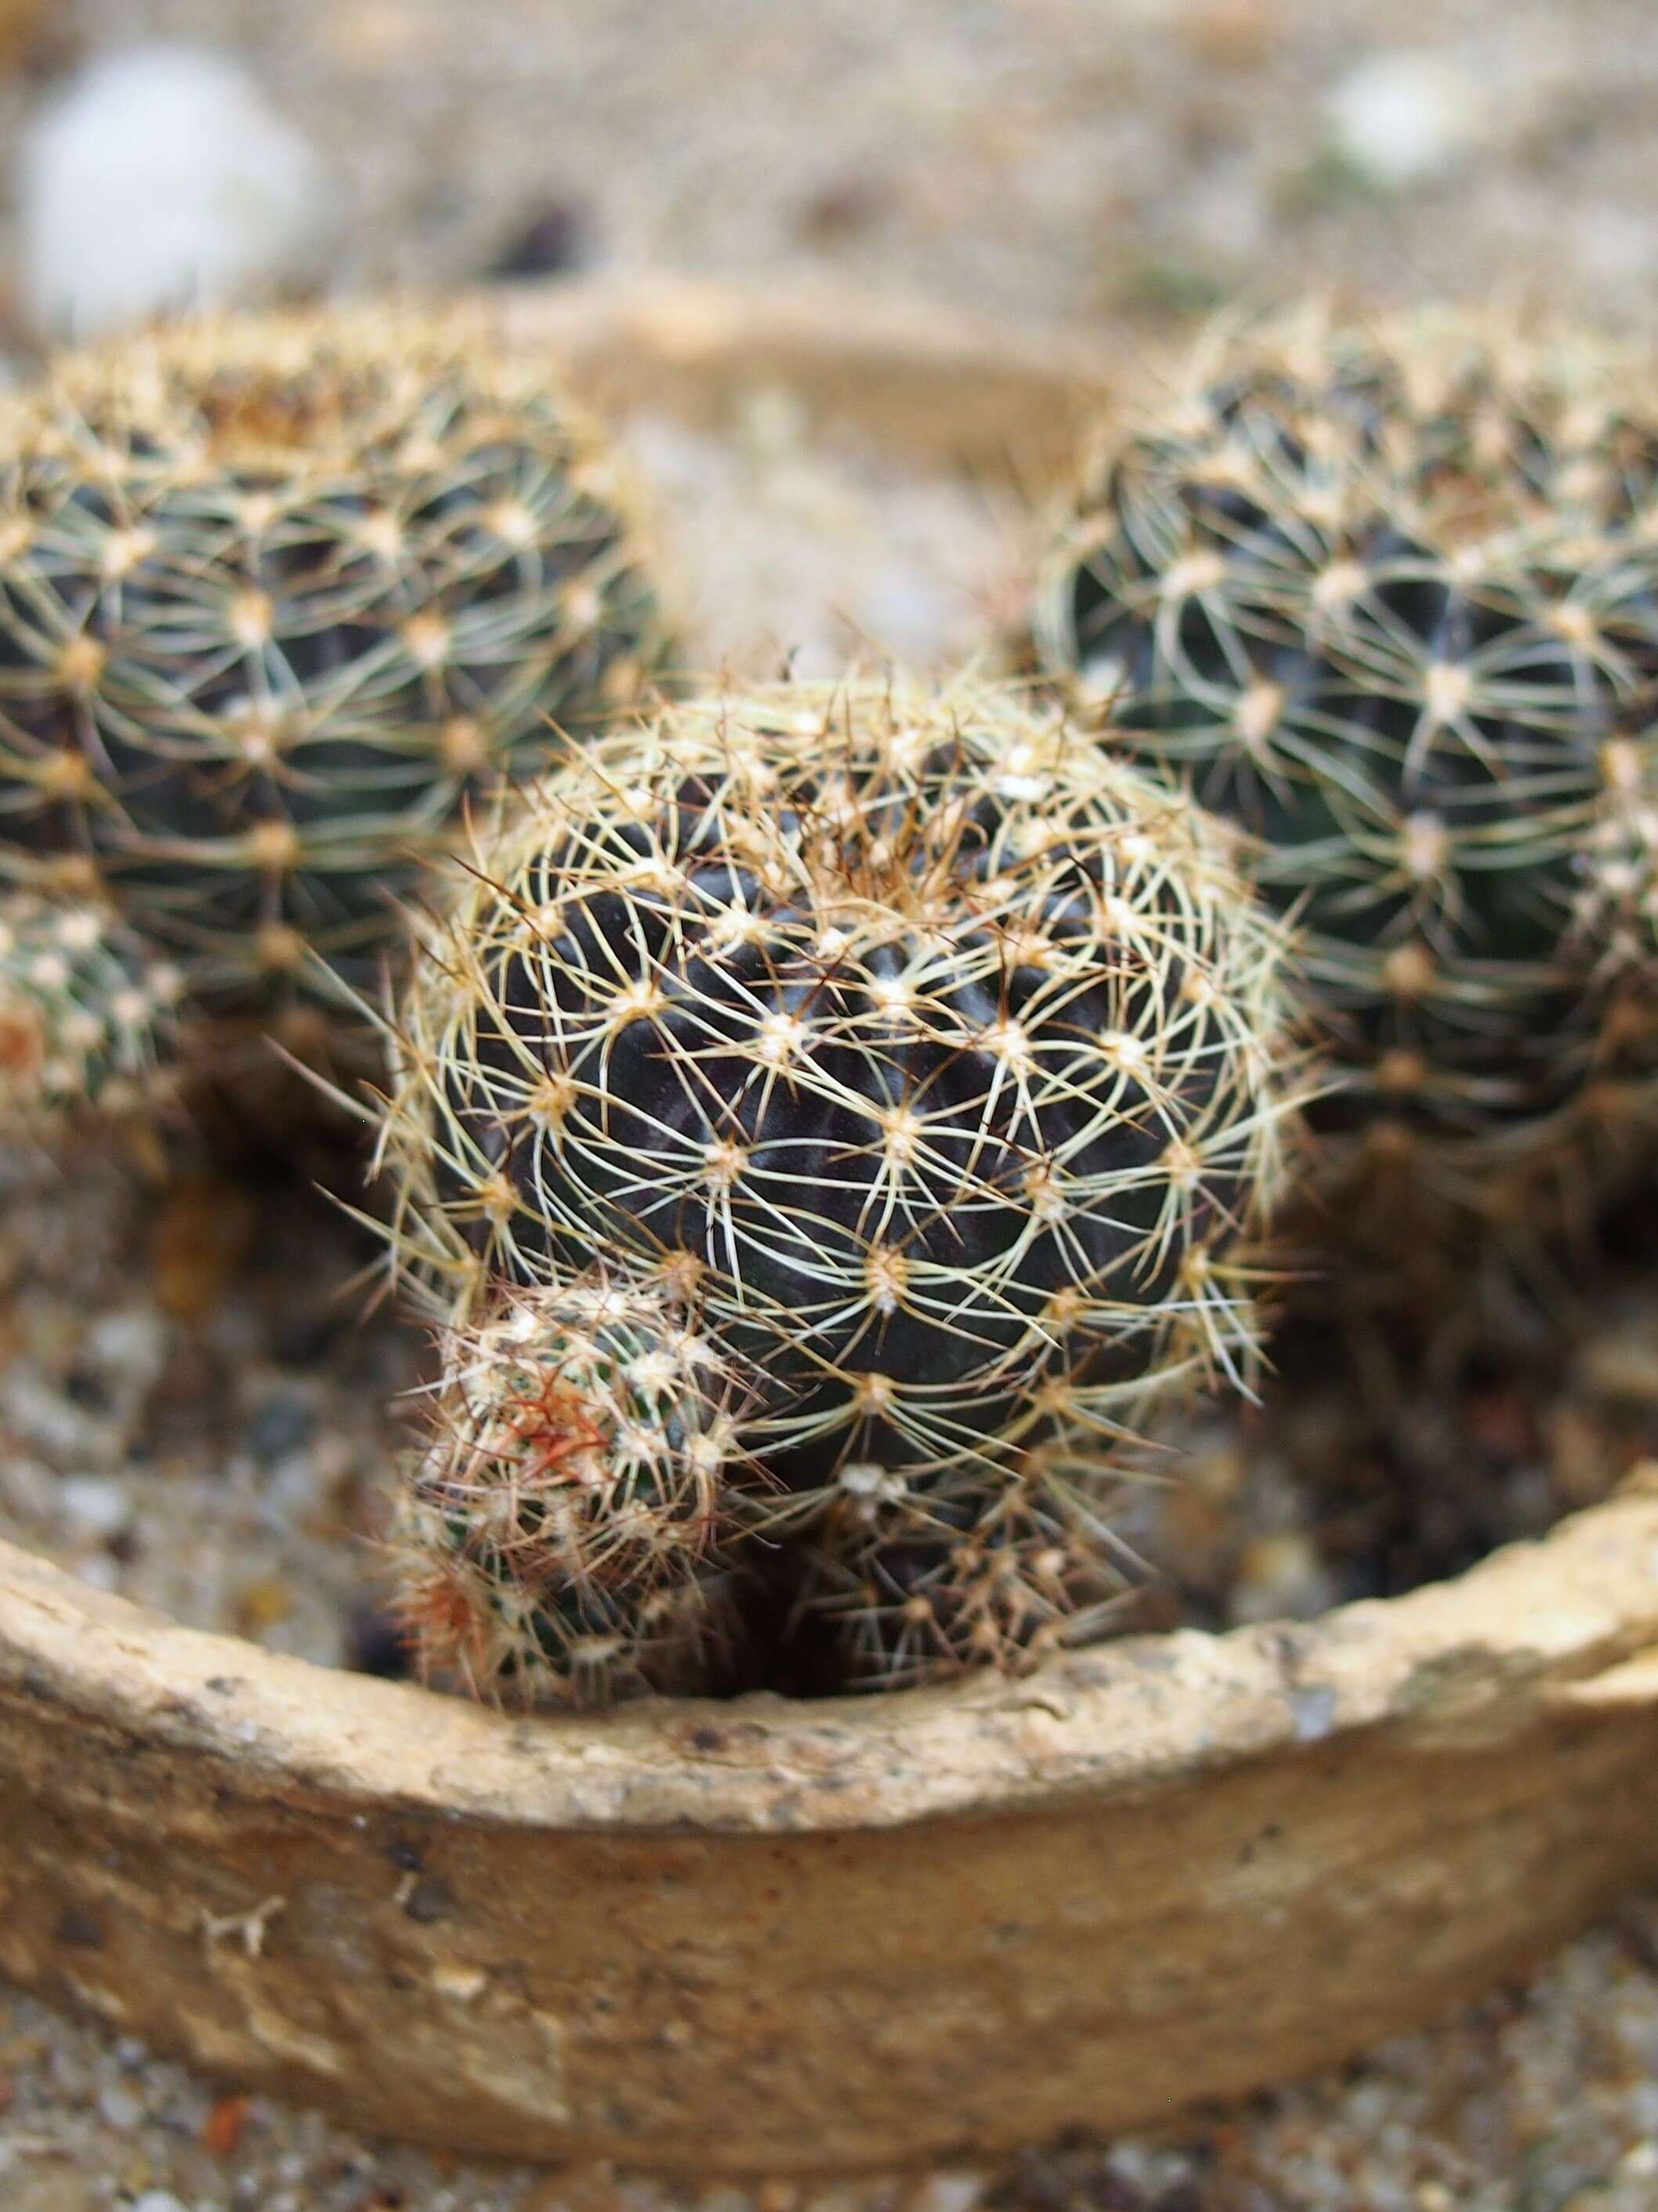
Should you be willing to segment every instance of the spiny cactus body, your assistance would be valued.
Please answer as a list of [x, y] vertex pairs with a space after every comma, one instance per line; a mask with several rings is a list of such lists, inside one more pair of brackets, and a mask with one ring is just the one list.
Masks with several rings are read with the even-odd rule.
[[1629, 1097], [1612, 1079], [1630, 1031], [1627, 848], [1653, 774], [1646, 717], [1658, 656], [1658, 422], [1609, 356], [1510, 350], [1456, 320], [1355, 334], [1311, 319], [1229, 343], [1201, 359], [1189, 389], [1133, 433], [1107, 437], [1095, 453], [1038, 600], [1036, 638], [1045, 667], [1112, 699], [1111, 744], [1184, 775], [1201, 801], [1239, 820], [1260, 842], [1254, 872], [1269, 898], [1299, 918], [1306, 968], [1345, 1078], [1323, 1110], [1335, 1174], [1397, 1161], [1463, 1205], [1500, 1206], [1533, 1178], [1570, 1174], [1594, 1117]]
[[513, 1291], [485, 1322], [448, 1336], [430, 1442], [416, 1457], [399, 1494], [390, 1551], [398, 1603], [423, 1674], [456, 1676], [484, 1696], [591, 1702], [631, 1687], [689, 1687], [704, 1682], [731, 1610], [723, 1498], [744, 1467], [733, 1428], [738, 1395], [732, 1374], [711, 1346], [693, 1335], [660, 1294], [611, 1285], [599, 1277], [552, 1289]]
[[156, 1102], [158, 1046], [169, 1027], [180, 981], [178, 973], [95, 906], [44, 900], [25, 891], [0, 896], [0, 1121], [9, 1135], [50, 1136], [86, 1116], [116, 1116]]
[[1108, 1624], [1137, 1586], [1141, 1563], [1124, 1546], [1113, 1517], [1129, 1472], [1121, 1460], [1098, 1456], [1066, 1472], [1051, 1452], [1036, 1454], [1015, 1479], [993, 1486], [940, 1484], [920, 1494], [891, 1484], [843, 1491], [819, 1518], [803, 1549], [796, 1622], [810, 1656], [813, 1637], [829, 1636], [831, 1678], [836, 1686], [865, 1689], [908, 1688], [977, 1666], [1015, 1671], [1061, 1647], [1087, 1641]]
[[967, 1522], [1054, 1439], [1118, 1437], [1152, 1389], [1202, 1368], [1242, 1375], [1255, 1340], [1242, 1250], [1278, 1180], [1289, 1053], [1277, 977], [1281, 939], [1228, 866], [1222, 840], [1179, 795], [1151, 785], [1017, 694], [963, 684], [940, 695], [899, 685], [794, 686], [675, 707], [556, 772], [475, 854], [471, 884], [433, 931], [407, 1004], [383, 1148], [400, 1191], [400, 1243], [437, 1302], [460, 1310], [501, 1282], [554, 1285], [598, 1255], [635, 1284], [664, 1287], [754, 1382], [742, 1434], [799, 1528], [844, 1498], [887, 1487], [968, 1501]]
[[546, 362], [514, 360], [465, 323], [364, 313], [208, 320], [64, 360], [46, 385], [0, 406], [0, 869], [12, 878], [104, 896], [185, 967], [196, 997], [213, 1006], [261, 1008], [306, 991], [313, 953], [365, 984], [393, 933], [389, 895], [407, 887], [415, 860], [447, 841], [465, 801], [554, 754], [560, 730], [582, 731], [631, 695], [659, 644], [658, 617], [610, 459]]

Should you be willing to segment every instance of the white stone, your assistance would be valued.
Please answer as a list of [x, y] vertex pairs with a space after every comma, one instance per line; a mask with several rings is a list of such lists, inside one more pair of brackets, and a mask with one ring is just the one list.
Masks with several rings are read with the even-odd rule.
[[1408, 49], [1372, 54], [1354, 68], [1333, 87], [1327, 101], [1328, 131], [1333, 146], [1362, 176], [1383, 187], [1400, 187], [1427, 180], [1448, 170], [1485, 134], [1487, 106], [1480, 88], [1460, 69], [1440, 57]]
[[325, 264], [330, 209], [321, 167], [309, 146], [270, 106], [240, 65], [211, 51], [185, 45], [155, 45], [97, 57], [39, 117], [23, 143], [18, 178], [23, 301], [36, 325], [52, 335], [81, 336], [135, 323], [159, 313], [235, 303], [320, 276]]
[[120, 1480], [92, 1474], [64, 1477], [58, 1485], [59, 1503], [64, 1518], [76, 1532], [106, 1540], [118, 1534], [130, 1525], [133, 1516], [131, 1503]]
[[135, 1389], [147, 1389], [158, 1378], [165, 1364], [171, 1333], [165, 1317], [149, 1308], [118, 1308], [100, 1315], [87, 1331], [86, 1351], [94, 1364], [103, 1373]]
[[106, 2087], [100, 2092], [98, 2100], [98, 2110], [106, 2124], [118, 2133], [128, 2133], [133, 2130], [145, 2117], [146, 2108], [143, 2099], [131, 2086], [117, 2081]]
[[943, 2170], [922, 2179], [907, 2197], [908, 2212], [972, 2212], [986, 2194], [987, 2177], [967, 2171]]

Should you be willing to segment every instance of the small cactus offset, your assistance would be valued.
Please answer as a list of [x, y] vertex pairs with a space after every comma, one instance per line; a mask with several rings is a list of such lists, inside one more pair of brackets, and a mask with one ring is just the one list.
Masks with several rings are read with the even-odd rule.
[[1595, 1173], [1595, 1151], [1639, 1094], [1619, 1073], [1648, 1022], [1631, 978], [1632, 933], [1620, 923], [1654, 769], [1645, 727], [1658, 656], [1658, 421], [1632, 401], [1639, 388], [1611, 354], [1525, 347], [1456, 319], [1352, 333], [1310, 318], [1222, 342], [1201, 356], [1187, 392], [1096, 452], [1038, 597], [1035, 639], [1044, 668], [1111, 704], [1108, 740], [1118, 751], [1183, 774], [1200, 801], [1236, 819], [1260, 842], [1254, 869], [1266, 896], [1302, 925], [1304, 968], [1344, 1078], [1322, 1109], [1333, 1187], [1390, 1218], [1401, 1186], [1461, 1213], [1526, 1212]]
[[1037, 1452], [1011, 1480], [993, 1486], [939, 1484], [919, 1495], [888, 1480], [863, 1493], [846, 1485], [804, 1545], [796, 1621], [809, 1654], [814, 1635], [830, 1645], [830, 1680], [840, 1688], [894, 1689], [913, 1686], [977, 1666], [1016, 1671], [1056, 1650], [1097, 1637], [1138, 1586], [1141, 1565], [1123, 1542], [1113, 1519], [1133, 1471], [1121, 1457], [1098, 1455], [1066, 1472], [1053, 1453]]
[[181, 983], [178, 973], [98, 908], [14, 892], [0, 897], [0, 1121], [9, 1133], [47, 1139], [88, 1116], [106, 1119], [154, 1107], [159, 1099], [157, 1065]]
[[561, 732], [582, 732], [632, 696], [661, 647], [659, 617], [611, 460], [545, 362], [516, 361], [467, 322], [361, 312], [209, 319], [65, 358], [46, 384], [0, 405], [0, 872], [36, 887], [105, 898], [185, 969], [195, 1000], [214, 1009], [259, 1012], [303, 998], [325, 974], [316, 954], [363, 987], [396, 933], [390, 895], [408, 890], [419, 857], [446, 843], [466, 801], [556, 754]]
[[449, 1335], [429, 1443], [416, 1455], [398, 1498], [390, 1553], [398, 1610], [422, 1674], [457, 1678], [477, 1694], [507, 1700], [599, 1702], [625, 1689], [705, 1687], [730, 1626], [734, 1581], [726, 1562], [725, 1498], [744, 1468], [733, 1427], [740, 1395], [725, 1364], [676, 1316], [662, 1294], [590, 1279], [556, 1289], [513, 1291], [484, 1323]]
[[504, 1285], [554, 1290], [591, 1264], [679, 1302], [751, 1388], [740, 1437], [763, 1481], [734, 1486], [728, 1510], [797, 1564], [847, 1498], [916, 1498], [966, 1539], [1058, 1443], [1107, 1462], [1151, 1394], [1181, 1375], [1247, 1376], [1255, 1345], [1246, 1248], [1278, 1186], [1293, 1061], [1278, 981], [1282, 939], [1228, 866], [1223, 838], [1178, 794], [1153, 786], [1017, 693], [963, 682], [939, 694], [898, 684], [786, 687], [673, 707], [558, 769], [473, 855], [471, 881], [429, 938], [406, 1001], [382, 1149], [400, 1195], [396, 1237], [437, 1306], [465, 1317]]

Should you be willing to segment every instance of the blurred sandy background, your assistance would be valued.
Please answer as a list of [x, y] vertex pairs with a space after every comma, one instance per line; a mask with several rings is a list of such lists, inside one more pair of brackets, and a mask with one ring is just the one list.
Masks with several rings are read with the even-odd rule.
[[[30, 121], [89, 57], [159, 37], [207, 44], [242, 61], [254, 88], [313, 155], [322, 184], [307, 255], [330, 287], [447, 286], [514, 276], [675, 270], [920, 292], [1004, 318], [1078, 319], [1139, 356], [1230, 300], [1266, 302], [1323, 286], [1363, 300], [1502, 295], [1638, 325], [1651, 319], [1658, 263], [1658, 12], [1649, 0], [1458, 1], [1431, 11], [1321, 0], [882, 0], [831, 11], [756, 0], [1, 0], [0, 145], [15, 155]], [[1346, 2075], [1188, 2127], [1175, 2142], [1072, 2148], [992, 2176], [944, 2175], [875, 2196], [903, 2212], [1654, 2212], [1658, 2206], [1658, 1903], [1637, 1899], [1606, 1928], [1440, 2034], [1396, 2045]], [[0, 2203], [9, 2212], [604, 2212], [672, 2200], [594, 2172], [564, 2177], [478, 2173], [367, 2145], [263, 2105], [223, 2098], [139, 2051], [0, 1990]], [[27, 321], [15, 204], [0, 205], [0, 295], [15, 337]], [[870, 2193], [763, 2191], [760, 2212], [846, 2212]], [[951, 535], [949, 513], [912, 528], [920, 548]], [[914, 617], [943, 638], [959, 608]], [[704, 2212], [740, 2212], [745, 2199], [713, 2192]], [[693, 482], [695, 468], [676, 449], [663, 465]]]
[[47, 73], [84, 52], [159, 36], [207, 40], [244, 56], [272, 101], [327, 160], [337, 184], [340, 271], [361, 282], [465, 282], [526, 243], [543, 263], [762, 273], [827, 270], [876, 285], [917, 287], [1012, 315], [1157, 316], [1199, 310], [1238, 294], [1275, 298], [1312, 283], [1391, 295], [1515, 289], [1627, 319], [1645, 313], [1658, 265], [1658, 13], [1641, 0], [1457, 0], [1423, 11], [1332, 0], [872, 0], [855, 8], [802, 9], [754, 0], [57, 0], [15, 35], [0, 122], [10, 139]]

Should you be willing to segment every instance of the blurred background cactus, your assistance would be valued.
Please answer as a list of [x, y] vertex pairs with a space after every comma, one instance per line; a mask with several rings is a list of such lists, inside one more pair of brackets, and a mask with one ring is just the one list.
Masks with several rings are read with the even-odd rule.
[[1652, 1109], [1642, 909], [1648, 907], [1655, 750], [1647, 731], [1658, 651], [1653, 584], [1658, 553], [1658, 424], [1632, 362], [1609, 347], [1528, 345], [1516, 330], [1448, 316], [1353, 329], [1310, 313], [1249, 332], [1221, 332], [1199, 351], [1187, 385], [1139, 423], [1099, 440], [1038, 595], [1035, 629], [1042, 665], [1107, 708], [1112, 746], [1173, 773], [1256, 840], [1251, 869], [1275, 907], [1297, 918], [1304, 965], [1343, 1079], [1320, 1109], [1332, 1218], [1401, 1252], [1431, 1223], [1473, 1213], [1519, 1236], [1549, 1220], [1582, 1219]]
[[8, 1135], [51, 1139], [93, 1118], [107, 1119], [157, 1108], [161, 1097], [159, 1070], [180, 984], [179, 975], [96, 906], [43, 900], [27, 892], [0, 896], [0, 1113]]
[[535, 767], [634, 696], [663, 643], [638, 532], [604, 444], [544, 361], [517, 362], [480, 323], [362, 311], [190, 324], [62, 360], [42, 386], [5, 400], [0, 428], [0, 872], [34, 889], [106, 901], [181, 966], [196, 1007], [269, 1017], [327, 993], [330, 973], [368, 988], [397, 931], [392, 900], [448, 840], [467, 801]]
[[[403, 1259], [441, 1317], [463, 1322], [503, 1284], [551, 1291], [597, 1255], [618, 1279], [678, 1302], [695, 1331], [754, 1378], [742, 1439], [780, 1496], [731, 1496], [725, 1510], [766, 1533], [773, 1577], [817, 1574], [817, 1528], [902, 1499], [903, 1544], [943, 1539], [951, 1559], [1019, 1516], [1003, 1498], [1021, 1485], [1066, 1540], [1084, 1540], [1059, 1457], [1093, 1467], [1099, 1495], [1121, 1478], [1125, 1436], [1171, 1382], [1201, 1376], [1247, 1382], [1256, 1352], [1249, 1243], [1276, 1193], [1297, 1060], [1278, 979], [1282, 939], [1227, 865], [1223, 840], [1180, 795], [1148, 782], [1017, 692], [962, 683], [939, 692], [900, 682], [783, 687], [678, 706], [570, 762], [476, 847], [468, 885], [433, 928], [406, 1006], [385, 1135]], [[995, 1650], [1004, 1658], [1068, 1603], [1054, 1574], [1043, 1607], [1006, 1607]], [[931, 1651], [934, 1668], [988, 1655], [950, 1622]]]

